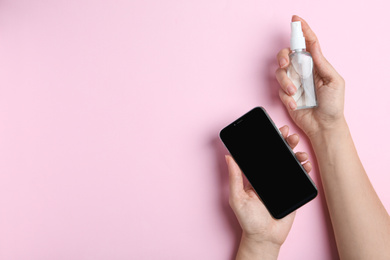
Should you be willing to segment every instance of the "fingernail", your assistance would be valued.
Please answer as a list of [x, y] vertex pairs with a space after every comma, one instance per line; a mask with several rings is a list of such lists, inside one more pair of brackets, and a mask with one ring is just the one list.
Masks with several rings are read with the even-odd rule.
[[289, 95], [292, 95], [296, 92], [294, 87], [292, 86], [288, 86], [287, 89]]
[[228, 155], [225, 155], [225, 160], [228, 165]]
[[279, 58], [279, 65], [281, 68], [285, 67], [288, 63], [286, 59], [285, 58], [281, 58], [280, 60]]
[[289, 102], [289, 106], [291, 110], [295, 110], [296, 109], [296, 105], [295, 102], [291, 101]]

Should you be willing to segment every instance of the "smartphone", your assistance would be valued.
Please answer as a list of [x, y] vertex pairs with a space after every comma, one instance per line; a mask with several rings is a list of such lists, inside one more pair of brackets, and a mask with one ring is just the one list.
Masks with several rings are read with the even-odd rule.
[[308, 175], [303, 167], [263, 107], [256, 107], [220, 131], [220, 138], [240, 168], [271, 215], [276, 219], [281, 219], [313, 199], [317, 196], [318, 192], [314, 183]]

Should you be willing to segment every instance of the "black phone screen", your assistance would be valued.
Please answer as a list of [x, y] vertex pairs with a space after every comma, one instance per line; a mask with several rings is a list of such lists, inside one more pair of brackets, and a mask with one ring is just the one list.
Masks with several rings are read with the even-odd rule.
[[278, 219], [282, 218], [316, 197], [317, 190], [314, 184], [276, 127], [266, 112], [262, 107], [256, 107], [243, 116], [226, 127], [220, 133], [220, 137], [223, 142], [258, 195], [272, 216]]

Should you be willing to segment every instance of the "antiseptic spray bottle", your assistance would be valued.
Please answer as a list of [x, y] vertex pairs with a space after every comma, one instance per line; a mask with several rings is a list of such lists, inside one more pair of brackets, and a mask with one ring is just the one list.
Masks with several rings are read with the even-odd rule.
[[316, 95], [313, 71], [314, 70], [312, 55], [308, 52], [306, 52], [306, 45], [301, 26], [301, 21], [291, 22], [291, 33], [290, 48], [292, 52], [289, 56], [290, 58], [290, 64], [287, 70], [287, 75], [291, 80], [296, 87], [298, 91], [293, 95], [294, 101], [295, 99], [297, 105], [297, 109], [311, 108], [317, 106], [317, 102]]

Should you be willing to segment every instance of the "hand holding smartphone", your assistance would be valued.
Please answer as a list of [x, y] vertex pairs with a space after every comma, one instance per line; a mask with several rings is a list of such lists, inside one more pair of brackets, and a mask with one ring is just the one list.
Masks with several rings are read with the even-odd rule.
[[223, 142], [258, 195], [270, 213], [274, 218], [279, 219], [289, 214], [316, 197], [317, 190], [314, 184], [280, 133], [266, 112], [262, 107], [256, 107], [223, 129], [220, 133], [220, 137]]

